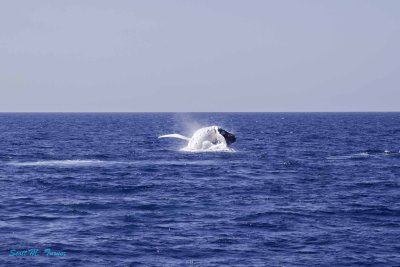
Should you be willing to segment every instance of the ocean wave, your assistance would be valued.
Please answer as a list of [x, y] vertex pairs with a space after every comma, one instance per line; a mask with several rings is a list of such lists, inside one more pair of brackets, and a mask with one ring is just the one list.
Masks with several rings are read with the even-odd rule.
[[143, 166], [164, 165], [168, 166], [171, 165], [213, 165], [218, 164], [214, 161], [210, 160], [197, 160], [193, 161], [179, 160], [153, 160], [131, 161], [116, 161], [94, 160], [69, 159], [67, 160], [47, 160], [39, 161], [17, 162], [16, 161], [7, 163], [5, 164], [20, 167], [69, 167], [104, 167], [116, 165], [133, 165], [141, 167]]
[[363, 152], [350, 154], [346, 155], [342, 155], [328, 156], [327, 159], [330, 160], [348, 160], [348, 159], [352, 160], [374, 158], [385, 156], [399, 156], [400, 154], [400, 150], [399, 152], [395, 151], [391, 151], [386, 149], [385, 151], [370, 150]]
[[19, 162], [11, 162], [7, 163], [10, 165], [17, 166], [85, 166], [106, 165], [119, 164], [123, 162], [113, 161], [91, 160], [46, 160], [45, 161], [41, 161]]
[[339, 160], [356, 159], [363, 159], [367, 158], [371, 156], [372, 155], [366, 152], [361, 152], [363, 153], [358, 153], [346, 155], [342, 155], [332, 156], [327, 157], [328, 160]]

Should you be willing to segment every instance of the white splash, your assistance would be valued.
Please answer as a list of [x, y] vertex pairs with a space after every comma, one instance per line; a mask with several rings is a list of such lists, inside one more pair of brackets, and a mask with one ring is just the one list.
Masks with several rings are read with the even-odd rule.
[[231, 148], [224, 144], [216, 144], [218, 145], [213, 145], [209, 147], [206, 148], [194, 149], [187, 147], [182, 148], [180, 149], [181, 151], [190, 152], [235, 152], [237, 151], [232, 148]]

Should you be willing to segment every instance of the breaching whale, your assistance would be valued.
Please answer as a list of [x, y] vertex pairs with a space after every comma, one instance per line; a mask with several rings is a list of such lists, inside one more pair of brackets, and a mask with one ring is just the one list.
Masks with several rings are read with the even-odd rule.
[[212, 126], [208, 127], [202, 128], [195, 132], [191, 138], [178, 134], [170, 134], [159, 136], [159, 138], [176, 138], [188, 141], [188, 144], [185, 150], [215, 150], [219, 148], [225, 148], [236, 141], [235, 135], [217, 126]]

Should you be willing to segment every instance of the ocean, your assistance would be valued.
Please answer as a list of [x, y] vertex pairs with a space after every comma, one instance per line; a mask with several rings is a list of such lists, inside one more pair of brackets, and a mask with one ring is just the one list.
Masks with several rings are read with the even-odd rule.
[[[0, 113], [0, 266], [400, 266], [400, 113]], [[191, 152], [179, 150], [187, 143], [176, 139], [158, 139], [160, 135], [174, 133], [191, 134], [195, 129], [215, 124], [235, 134], [237, 140], [231, 147], [233, 151]]]

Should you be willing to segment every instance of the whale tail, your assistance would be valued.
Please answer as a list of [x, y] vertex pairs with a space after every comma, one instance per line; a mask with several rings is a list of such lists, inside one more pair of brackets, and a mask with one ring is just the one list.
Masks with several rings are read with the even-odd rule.
[[160, 138], [174, 138], [181, 139], [186, 141], [190, 141], [190, 138], [184, 136], [179, 134], [166, 134], [168, 135], [164, 135], [157, 137]]

